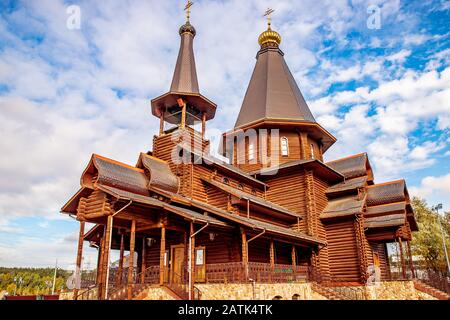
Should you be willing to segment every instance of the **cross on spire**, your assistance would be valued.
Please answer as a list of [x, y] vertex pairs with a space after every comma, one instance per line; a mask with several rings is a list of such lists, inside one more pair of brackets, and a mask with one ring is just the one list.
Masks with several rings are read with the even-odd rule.
[[271, 17], [272, 13], [276, 10], [274, 10], [270, 8], [268, 8], [265, 12], [263, 16], [263, 17], [267, 17], [269, 29], [270, 29], [271, 23]]
[[185, 12], [186, 10], [186, 16], [187, 22], [190, 22], [190, 18], [191, 8], [194, 3], [189, 0], [188, 1], [184, 9]]

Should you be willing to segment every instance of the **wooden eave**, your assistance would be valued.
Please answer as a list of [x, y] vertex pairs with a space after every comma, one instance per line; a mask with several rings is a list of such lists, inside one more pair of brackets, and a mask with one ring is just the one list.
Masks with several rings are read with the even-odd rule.
[[207, 216], [188, 209], [172, 205], [154, 198], [150, 197], [143, 196], [138, 194], [134, 194], [122, 190], [107, 186], [99, 186], [99, 189], [109, 194], [118, 199], [123, 200], [136, 202], [154, 208], [159, 208], [175, 214], [195, 223], [209, 223], [216, 226], [221, 227], [230, 227], [227, 223], [223, 222], [212, 217]]
[[86, 197], [91, 193], [92, 189], [84, 187], [82, 187], [77, 193], [73, 195], [67, 203], [61, 208], [60, 212], [66, 214], [75, 214], [77, 213], [78, 203], [81, 197]]
[[297, 218], [302, 219], [301, 216], [285, 208], [274, 203], [258, 197], [245, 192], [226, 185], [217, 181], [207, 178], [201, 178], [201, 180], [219, 189], [220, 190], [230, 194], [240, 199], [241, 200], [245, 200], [249, 201], [255, 205], [265, 209], [278, 212], [295, 218], [296, 222]]
[[267, 184], [253, 177], [249, 174], [231, 165], [227, 164], [220, 160], [209, 155], [203, 155], [193, 151], [190, 147], [182, 144], [177, 146], [188, 152], [194, 157], [198, 157], [202, 160], [201, 163], [192, 162], [195, 165], [212, 166], [220, 170], [225, 173], [238, 178], [242, 183], [243, 181], [241, 179], [245, 180], [249, 184], [253, 186], [257, 186], [259, 188], [263, 190], [265, 188], [270, 188]]
[[308, 170], [313, 170], [314, 173], [332, 183], [336, 183], [344, 181], [344, 176], [340, 173], [328, 166], [324, 163], [319, 160], [315, 159], [310, 159], [306, 160], [300, 160], [290, 161], [271, 168], [265, 168], [251, 172], [249, 174], [257, 176], [261, 179], [265, 178], [269, 179], [275, 175], [279, 177], [279, 174], [283, 174], [291, 170], [295, 170], [299, 167]]

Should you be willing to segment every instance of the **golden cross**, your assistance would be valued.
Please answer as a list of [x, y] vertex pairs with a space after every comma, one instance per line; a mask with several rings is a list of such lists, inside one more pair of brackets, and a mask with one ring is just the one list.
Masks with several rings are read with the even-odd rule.
[[276, 10], [274, 10], [270, 8], [268, 8], [265, 12], [263, 16], [266, 17], [267, 17], [269, 27], [270, 29], [271, 21], [271, 14]]
[[189, 0], [188, 1], [184, 9], [184, 11], [186, 11], [187, 22], [191, 21], [190, 20], [190, 18], [191, 8], [194, 3]]

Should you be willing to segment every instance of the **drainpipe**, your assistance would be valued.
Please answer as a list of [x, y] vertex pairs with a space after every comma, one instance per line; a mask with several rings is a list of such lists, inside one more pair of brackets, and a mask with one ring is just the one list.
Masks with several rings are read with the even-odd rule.
[[[246, 242], [247, 260], [245, 273], [246, 278], [248, 278], [248, 272], [249, 274], [248, 265], [248, 252], [249, 254], [248, 244], [252, 241], [256, 239], [266, 233], [266, 229], [262, 229], [264, 230], [260, 233], [256, 235], [250, 239], [246, 241]], [[254, 281], [253, 279], [249, 279], [250, 281]]]
[[[109, 264], [110, 256], [109, 254], [111, 250], [111, 246], [113, 229], [113, 220], [114, 216], [118, 214], [124, 210], [131, 205], [133, 201], [130, 199], [129, 198], [129, 203], [127, 204], [118, 211], [114, 213], [111, 217], [111, 228], [109, 240], [108, 255], [107, 266], [106, 283], [105, 292], [105, 296], [106, 300], [108, 298], [109, 280], [110, 271]], [[118, 200], [120, 199], [119, 197]]]
[[[189, 243], [188, 248], [189, 246], [188, 252], [189, 250], [188, 263], [188, 281], [189, 291], [188, 289], [189, 296], [189, 300], [192, 300], [193, 293], [191, 287], [192, 289], [192, 280], [193, 282], [192, 275], [192, 260], [191, 262], [192, 256], [191, 252], [192, 250], [192, 239], [198, 234], [210, 225], [208, 221], [204, 226], [194, 233], [189, 237]], [[205, 259], [207, 258], [205, 257], [204, 257]], [[195, 220], [192, 222], [193, 223]]]

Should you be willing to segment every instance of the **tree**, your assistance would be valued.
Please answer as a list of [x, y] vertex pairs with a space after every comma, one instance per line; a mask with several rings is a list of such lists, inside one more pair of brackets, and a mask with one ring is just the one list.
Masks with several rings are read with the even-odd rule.
[[444, 274], [447, 273], [447, 266], [443, 246], [441, 230], [438, 221], [440, 218], [446, 237], [447, 248], [450, 248], [450, 243], [448, 235], [450, 230], [450, 213], [445, 213], [444, 217], [440, 216], [429, 208], [425, 200], [418, 198], [413, 198], [412, 204], [419, 230], [418, 232], [414, 233], [411, 244], [412, 254], [417, 257], [421, 257], [421, 267], [434, 270]]

